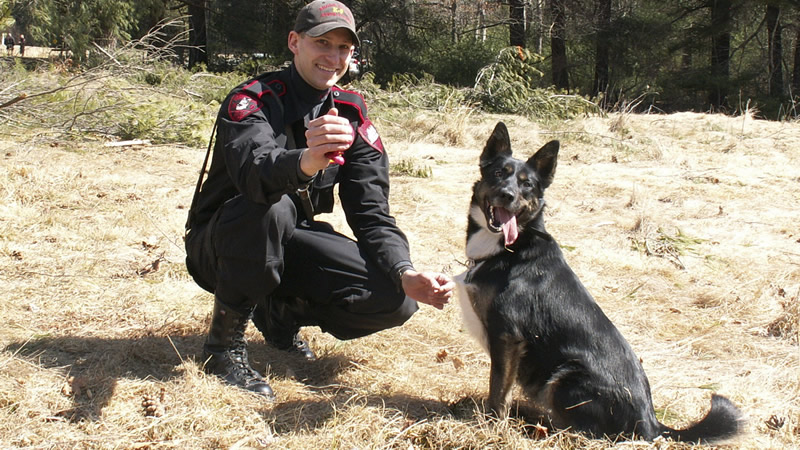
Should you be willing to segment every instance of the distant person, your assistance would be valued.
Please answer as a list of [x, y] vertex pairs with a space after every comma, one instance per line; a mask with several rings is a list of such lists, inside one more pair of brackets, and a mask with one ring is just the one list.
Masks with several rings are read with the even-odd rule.
[[4, 39], [4, 45], [6, 46], [7, 52], [7, 56], [12, 56], [13, 54], [13, 48], [15, 44], [15, 41], [12, 35], [9, 32]]
[[26, 43], [24, 34], [21, 34], [18, 42], [20, 55], [21, 57], [24, 56], [25, 49], [25, 45]]

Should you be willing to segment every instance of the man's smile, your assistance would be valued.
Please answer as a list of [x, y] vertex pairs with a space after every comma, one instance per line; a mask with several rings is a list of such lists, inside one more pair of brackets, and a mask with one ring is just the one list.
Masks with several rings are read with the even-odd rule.
[[337, 73], [337, 68], [329, 67], [318, 64], [315, 66], [320, 70], [333, 73]]

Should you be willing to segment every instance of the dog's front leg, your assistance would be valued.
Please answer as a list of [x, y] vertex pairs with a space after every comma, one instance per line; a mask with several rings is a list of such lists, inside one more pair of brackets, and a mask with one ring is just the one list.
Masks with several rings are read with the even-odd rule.
[[489, 407], [493, 414], [500, 418], [505, 418], [508, 414], [508, 402], [517, 374], [520, 360], [523, 354], [524, 342], [518, 339], [507, 336], [500, 336], [490, 341], [490, 353], [491, 363], [490, 378]]

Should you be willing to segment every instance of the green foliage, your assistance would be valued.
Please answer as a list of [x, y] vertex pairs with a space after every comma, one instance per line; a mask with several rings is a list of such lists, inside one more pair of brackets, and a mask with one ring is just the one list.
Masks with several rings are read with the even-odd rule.
[[[499, 53], [496, 61], [482, 69], [474, 88], [459, 88], [435, 82], [433, 76], [426, 74], [419, 76], [409, 73], [395, 74], [382, 90], [375, 82], [373, 73], [368, 73], [349, 86], [368, 97], [372, 110], [377, 109], [383, 117], [392, 120], [398, 119], [396, 111], [407, 111], [409, 106], [416, 112], [424, 110], [463, 114], [464, 110], [482, 109], [488, 112], [517, 114], [544, 120], [564, 119], [581, 115], [597, 114], [601, 112], [597, 105], [579, 96], [561, 93], [549, 88], [541, 88], [532, 78], [541, 79], [543, 74], [536, 66], [543, 59], [524, 49], [506, 48]], [[520, 59], [518, 55], [523, 55], [525, 59]]]
[[569, 95], [550, 88], [540, 87], [544, 72], [538, 66], [542, 64], [543, 57], [520, 47], [507, 47], [500, 51], [495, 61], [481, 70], [476, 81], [473, 94], [486, 111], [498, 113], [509, 113], [544, 119], [563, 119], [581, 115], [594, 114], [600, 112], [597, 105], [577, 95]]
[[[14, 83], [22, 81], [26, 78], [28, 70], [22, 59], [18, 58], [9, 59], [11, 58], [0, 61], [0, 86], [5, 86]], [[4, 89], [0, 88], [1, 93]], [[3, 46], [3, 51], [6, 51]]]
[[409, 2], [400, 3], [383, 0], [363, 0], [354, 11], [356, 17], [363, 18], [366, 22], [359, 33], [363, 43], [365, 38], [371, 43], [361, 47], [366, 52], [371, 64], [371, 69], [375, 74], [375, 80], [380, 84], [387, 83], [395, 73], [410, 73], [421, 75], [425, 70], [419, 57], [428, 47], [428, 42], [434, 38], [432, 34], [428, 34], [421, 30], [443, 30], [442, 22], [436, 21], [435, 15], [428, 14], [426, 8], [416, 8]]
[[[121, 139], [147, 139], [155, 143], [181, 143], [194, 146], [203, 146], [220, 103], [231, 89], [246, 77], [241, 73], [216, 74], [197, 70], [188, 71], [165, 60], [148, 60], [148, 51], [128, 48], [108, 56], [109, 61], [84, 72], [53, 71], [51, 80], [37, 87], [28, 86], [28, 92], [52, 91], [24, 102], [36, 113], [20, 116], [30, 120], [34, 119], [75, 136], [88, 134]], [[592, 110], [592, 105], [579, 97], [562, 95], [537, 87], [529, 80], [521, 79], [520, 74], [541, 74], [533, 63], [518, 62], [506, 51], [498, 57], [498, 61], [480, 72], [486, 77], [491, 72], [492, 83], [479, 83], [477, 88], [459, 88], [435, 82], [432, 75], [396, 74], [383, 89], [375, 82], [373, 73], [369, 72], [349, 86], [369, 98], [371, 112], [374, 117], [412, 124], [421, 111], [431, 111], [449, 118], [448, 123], [438, 129], [451, 145], [457, 145], [463, 134], [463, 126], [475, 109], [481, 107], [491, 112], [498, 112], [497, 105], [502, 105], [506, 112], [542, 117], [567, 117]], [[402, 162], [394, 170], [413, 176], [429, 176], [429, 169], [416, 167], [408, 162]], [[523, 96], [527, 100], [513, 103], [514, 96]], [[523, 52], [531, 62], [539, 60], [531, 54]], [[493, 102], [479, 103], [490, 94]], [[33, 116], [46, 109], [48, 116]], [[15, 71], [4, 71], [5, 80]], [[509, 88], [501, 83], [508, 79]]]
[[123, 140], [136, 139], [147, 139], [156, 144], [171, 143], [182, 143], [189, 146], [202, 147], [207, 141], [208, 137], [203, 126], [204, 119], [202, 114], [197, 114], [197, 109], [191, 103], [188, 107], [168, 99], [162, 99], [158, 101], [141, 104], [122, 110], [120, 114], [105, 115], [107, 120], [112, 120], [116, 128], [111, 130], [113, 134]]
[[[371, 66], [375, 76], [375, 81], [382, 85], [390, 81], [395, 74], [414, 74], [420, 76], [426, 72], [418, 58], [419, 50], [416, 51], [408, 48], [397, 50], [387, 49], [378, 53], [374, 53], [371, 59]], [[414, 43], [409, 43], [410, 48]]]
[[458, 89], [451, 86], [435, 83], [432, 76], [425, 74], [421, 77], [411, 74], [397, 74], [387, 84], [385, 89], [381, 88], [375, 81], [375, 73], [369, 72], [359, 79], [350, 83], [347, 87], [362, 94], [368, 101], [371, 116], [380, 117], [386, 120], [403, 120], [409, 113], [414, 115], [424, 110], [448, 113], [461, 112], [460, 110], [471, 106], [468, 89]]
[[[733, 2], [729, 22], [721, 26], [730, 32], [730, 75], [711, 76], [711, 39], [720, 29], [711, 24], [711, 3], [696, 0], [680, 2], [646, 1], [615, 4], [607, 27], [598, 21], [597, 4], [568, 3], [566, 39], [569, 74], [569, 94], [593, 93], [598, 44], [607, 40], [609, 85], [601, 101], [612, 108], [647, 94], [647, 101], [640, 104], [639, 111], [652, 107], [664, 110], [708, 110], [709, 92], [718, 88], [729, 93], [725, 111], [735, 112], [739, 98], [759, 104], [760, 116], [797, 118], [789, 88], [794, 55], [793, 30], [798, 22], [797, 2], [771, 2], [780, 7], [783, 44], [783, 93], [771, 95], [763, 2]], [[359, 0], [346, 3], [353, 9], [364, 45], [359, 49], [369, 59], [375, 82], [385, 86], [398, 74], [412, 74], [423, 80], [429, 73], [437, 82], [458, 87], [474, 86], [479, 94], [476, 98], [488, 111], [515, 112], [528, 115], [548, 109], [547, 117], [569, 117], [588, 104], [573, 96], [565, 106], [565, 93], [549, 92], [548, 15], [532, 14], [526, 43], [543, 56], [524, 51], [530, 59], [514, 58], [515, 49], [500, 50], [508, 41], [508, 9], [495, 2], [415, 2], [391, 0]], [[142, 37], [164, 20], [180, 18], [181, 26], [164, 31], [163, 41], [181, 36], [180, 44], [188, 44], [187, 3], [183, 0], [0, 0], [0, 29], [26, 33], [29, 45], [47, 45], [71, 51], [73, 59], [85, 67], [105, 62], [102, 49], [112, 51], [130, 38]], [[262, 0], [210, 0], [202, 3], [207, 10], [208, 56], [212, 68], [251, 76], [272, 69], [291, 57], [286, 48], [286, 35], [303, 0], [268, 1]], [[176, 49], [175, 60], [182, 60], [186, 47]], [[158, 77], [148, 76], [150, 86], [159, 86]]]
[[239, 74], [244, 78], [251, 78], [263, 73], [278, 70], [283, 63], [284, 63], [283, 58], [271, 58], [250, 56], [243, 59], [234, 66], [234, 71]]
[[[362, 30], [362, 39], [369, 39], [371, 43], [365, 49], [371, 61], [376, 80], [381, 84], [388, 83], [395, 74], [411, 74], [421, 77], [425, 74], [432, 75], [437, 82], [462, 87], [471, 86], [480, 68], [489, 63], [507, 38], [502, 31], [496, 32], [501, 38], [491, 33], [484, 39], [477, 39], [475, 31], [470, 25], [464, 29], [462, 24], [454, 24], [450, 18], [442, 14], [442, 4], [417, 5], [407, 1], [401, 4], [384, 0], [365, 0], [361, 6], [365, 10], [359, 15], [368, 21]], [[464, 15], [474, 7], [463, 2], [458, 11]]]
[[370, 100], [370, 104], [374, 103], [382, 92], [381, 87], [375, 81], [375, 72], [367, 72], [357, 79], [352, 81], [348, 86], [349, 88], [357, 91]]
[[467, 103], [467, 91], [447, 85], [436, 83], [431, 75], [424, 73], [421, 77], [411, 74], [395, 74], [387, 85], [386, 89], [395, 105], [405, 107], [410, 106], [420, 109], [445, 110], [454, 106]]
[[245, 80], [237, 73], [220, 73], [196, 72], [189, 77], [189, 81], [192, 91], [191, 95], [195, 96], [201, 104], [208, 104], [209, 106], [216, 107], [222, 102], [233, 87]]
[[[191, 146], [205, 146], [217, 107], [232, 86], [240, 82], [228, 77], [205, 73], [191, 73], [182, 68], [159, 62], [147, 67], [147, 71], [137, 72], [117, 81], [116, 85], [108, 88], [105, 92], [95, 92], [95, 112], [92, 116], [92, 120], [106, 125], [101, 131], [124, 140], [131, 139], [146, 139], [156, 143], [180, 143]], [[89, 122], [77, 121], [76, 126], [87, 129], [92, 128]], [[128, 83], [139, 88], [127, 89]]]
[[32, 3], [33, 21], [32, 29], [43, 44], [70, 50], [74, 58], [81, 62], [86, 61], [90, 51], [94, 51], [94, 44], [98, 43], [106, 45], [116, 41], [126, 41], [130, 39], [130, 32], [135, 26], [134, 8], [131, 2], [123, 0], [62, 0], [60, 1], [48, 1]]
[[131, 75], [131, 80], [137, 83], [143, 83], [173, 93], [184, 93], [197, 99], [203, 103], [221, 103], [231, 88], [246, 78], [239, 73], [228, 73], [216, 74], [203, 71], [194, 71], [190, 72], [165, 61], [154, 61], [144, 66], [138, 71]]
[[14, 5], [13, 2], [2, 0], [0, 3], [0, 30], [4, 31], [10, 27], [14, 24], [14, 18], [12, 17], [12, 13]]
[[133, 2], [131, 34], [135, 38], [140, 38], [145, 35], [152, 29], [156, 27], [166, 18], [171, 16], [173, 17], [180, 13], [180, 2], [177, 0], [138, 0]]
[[141, 50], [126, 50], [113, 55], [113, 63], [97, 66], [89, 70], [73, 69], [65, 72], [63, 63], [58, 62], [47, 68], [39, 68], [36, 74], [26, 74], [24, 70], [5, 67], [0, 76], [0, 83], [10, 86], [0, 99], [13, 98], [23, 92], [28, 94], [28, 98], [2, 111], [11, 126], [25, 128], [34, 124], [61, 133], [63, 137], [114, 139], [145, 139], [157, 144], [174, 143], [200, 147], [205, 146], [220, 103], [229, 90], [242, 80], [237, 74], [221, 75], [197, 72], [193, 73], [165, 61], [157, 60], [143, 63], [146, 52]]
[[543, 61], [543, 57], [521, 47], [506, 47], [498, 53], [493, 63], [482, 68], [476, 81], [476, 86], [484, 86], [489, 89], [493, 88], [493, 83], [497, 82], [497, 86], [510, 87], [517, 87], [523, 90], [530, 90], [535, 88], [539, 85], [538, 81], [544, 76], [543, 70], [538, 67]]
[[639, 237], [632, 237], [631, 240], [633, 250], [641, 252], [648, 256], [662, 257], [666, 259], [681, 269], [686, 269], [680, 257], [689, 253], [696, 253], [695, 246], [703, 243], [704, 239], [696, 238], [686, 235], [678, 228], [674, 236], [672, 236], [659, 227], [655, 232], [644, 233]]
[[472, 86], [481, 68], [492, 62], [499, 48], [492, 45], [491, 41], [483, 42], [468, 37], [454, 44], [447, 39], [441, 39], [435, 42], [425, 51], [421, 52], [419, 57], [421, 70], [431, 74], [440, 83], [463, 87]]
[[390, 174], [398, 176], [408, 176], [416, 178], [428, 178], [432, 177], [432, 169], [427, 165], [418, 166], [416, 160], [409, 158], [404, 158], [395, 163], [392, 163], [390, 169]]

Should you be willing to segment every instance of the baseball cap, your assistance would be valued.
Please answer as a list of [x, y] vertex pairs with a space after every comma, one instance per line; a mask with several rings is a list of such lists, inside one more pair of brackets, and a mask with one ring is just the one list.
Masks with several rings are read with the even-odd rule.
[[299, 33], [304, 32], [313, 37], [318, 37], [334, 29], [340, 28], [344, 28], [351, 32], [355, 45], [360, 45], [360, 41], [355, 30], [355, 23], [354, 18], [349, 8], [339, 1], [331, 0], [315, 0], [302, 8], [299, 12], [296, 19], [294, 30]]

